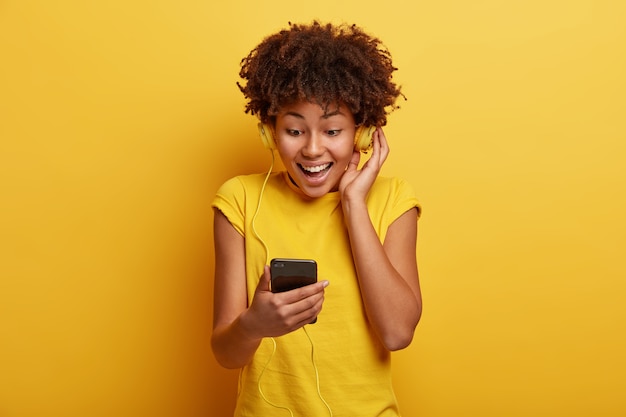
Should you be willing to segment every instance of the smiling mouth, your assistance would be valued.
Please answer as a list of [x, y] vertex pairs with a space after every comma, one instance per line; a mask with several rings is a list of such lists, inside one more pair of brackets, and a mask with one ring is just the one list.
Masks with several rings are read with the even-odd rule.
[[323, 164], [315, 166], [304, 166], [300, 164], [298, 164], [299, 168], [303, 171], [305, 175], [312, 177], [318, 177], [323, 175], [329, 170], [332, 165], [332, 163], [325, 163], [327, 164]]

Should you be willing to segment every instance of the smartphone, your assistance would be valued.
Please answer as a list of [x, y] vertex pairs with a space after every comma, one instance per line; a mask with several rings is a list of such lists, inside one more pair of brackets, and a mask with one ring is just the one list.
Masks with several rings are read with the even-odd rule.
[[[271, 280], [271, 291], [275, 293], [288, 291], [293, 289], [312, 284], [317, 282], [317, 266], [316, 261], [308, 259], [275, 258], [271, 260], [270, 264]], [[317, 317], [311, 323], [316, 323]]]
[[270, 264], [271, 280], [271, 290], [275, 293], [287, 291], [317, 282], [317, 266], [316, 261], [308, 259], [275, 258], [271, 260]]

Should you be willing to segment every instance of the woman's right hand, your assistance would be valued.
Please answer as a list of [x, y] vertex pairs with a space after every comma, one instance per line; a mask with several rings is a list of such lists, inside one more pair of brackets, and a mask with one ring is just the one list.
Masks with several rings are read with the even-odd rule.
[[328, 281], [322, 281], [281, 293], [271, 293], [270, 288], [271, 273], [268, 266], [264, 267], [264, 272], [259, 281], [250, 307], [241, 314], [240, 323], [251, 338], [276, 337], [284, 335], [312, 322], [321, 311], [324, 299], [324, 290], [329, 285]]

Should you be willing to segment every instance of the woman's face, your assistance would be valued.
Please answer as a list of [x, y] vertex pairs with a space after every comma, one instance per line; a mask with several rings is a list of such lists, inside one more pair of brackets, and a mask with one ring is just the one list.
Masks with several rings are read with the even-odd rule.
[[306, 101], [283, 107], [276, 118], [275, 133], [277, 149], [284, 165], [291, 178], [303, 193], [312, 198], [320, 197], [330, 192], [337, 191], [339, 182], [353, 155], [354, 149], [355, 122], [352, 113], [343, 105], [331, 105], [325, 110], [320, 105]]

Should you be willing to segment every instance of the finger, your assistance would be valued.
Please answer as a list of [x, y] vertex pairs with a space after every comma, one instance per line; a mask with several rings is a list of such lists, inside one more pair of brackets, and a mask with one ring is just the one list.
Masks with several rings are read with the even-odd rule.
[[383, 130], [381, 127], [379, 127], [376, 132], [378, 133], [378, 137], [381, 150], [389, 149], [388, 142]]
[[378, 164], [378, 160], [380, 159], [380, 151], [381, 147], [380, 142], [380, 128], [377, 128], [374, 133], [373, 136], [373, 152], [372, 156], [373, 162], [374, 163]]
[[354, 151], [353, 153], [350, 161], [347, 168], [346, 167], [346, 172], [355, 171], [358, 167], [358, 165], [360, 161], [360, 152], [358, 151]]
[[269, 266], [265, 265], [264, 268], [264, 272], [261, 276], [259, 282], [257, 286], [256, 292], [263, 291], [271, 291], [271, 275]]
[[378, 127], [377, 130], [379, 142], [379, 149], [380, 153], [379, 160], [379, 166], [383, 166], [382, 165], [386, 159], [390, 151], [390, 150], [387, 139], [382, 128]]
[[302, 325], [310, 323], [319, 314], [322, 309], [324, 298], [324, 293], [318, 293], [301, 300], [291, 305], [293, 309], [293, 316], [299, 328]]
[[371, 162], [370, 167], [379, 170], [382, 166], [387, 157], [389, 150], [387, 142], [381, 127], [378, 127], [374, 133], [373, 138], [373, 149], [372, 156], [368, 162], [372, 161]]
[[294, 304], [306, 299], [310, 297], [313, 297], [319, 294], [323, 294], [324, 290], [329, 284], [329, 282], [324, 280], [298, 288], [288, 291], [281, 293], [282, 301], [288, 304]]
[[305, 325], [314, 323], [316, 320], [322, 309], [323, 303], [323, 298], [319, 300], [311, 307], [294, 316], [294, 319], [297, 320], [296, 324], [296, 328], [299, 328]]

